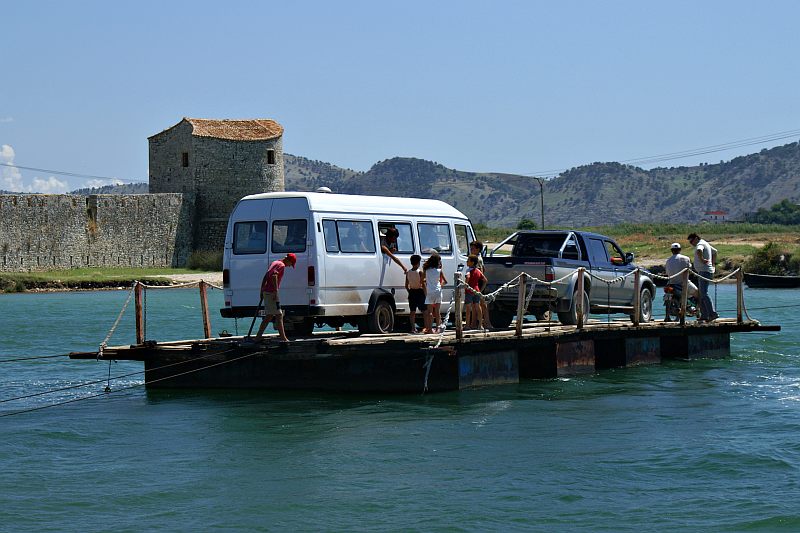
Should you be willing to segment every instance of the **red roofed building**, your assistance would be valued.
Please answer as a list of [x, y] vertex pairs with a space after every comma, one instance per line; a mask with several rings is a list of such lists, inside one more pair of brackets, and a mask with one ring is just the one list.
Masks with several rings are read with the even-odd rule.
[[716, 210], [714, 211], [706, 211], [702, 220], [715, 223], [725, 222], [729, 212], [722, 210]]

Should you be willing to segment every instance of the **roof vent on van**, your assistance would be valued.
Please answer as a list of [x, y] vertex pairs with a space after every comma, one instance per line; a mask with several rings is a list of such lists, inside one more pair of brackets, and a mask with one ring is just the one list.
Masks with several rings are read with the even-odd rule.
[[332, 193], [331, 189], [330, 188], [325, 186], [322, 186], [316, 189], [317, 194], [318, 193]]

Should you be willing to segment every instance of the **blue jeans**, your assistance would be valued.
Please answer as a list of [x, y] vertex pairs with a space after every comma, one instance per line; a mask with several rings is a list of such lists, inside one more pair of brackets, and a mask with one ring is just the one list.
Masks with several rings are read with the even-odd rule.
[[699, 272], [698, 284], [699, 286], [699, 296], [700, 314], [702, 319], [716, 318], [716, 314], [713, 303], [708, 294], [708, 289], [710, 284], [709, 280], [713, 279], [713, 274], [709, 272]]

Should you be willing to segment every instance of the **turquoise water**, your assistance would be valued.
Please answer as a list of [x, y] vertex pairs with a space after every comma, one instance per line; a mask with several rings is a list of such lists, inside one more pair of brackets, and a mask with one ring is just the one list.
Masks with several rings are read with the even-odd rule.
[[[101, 397], [0, 418], [0, 531], [189, 531], [362, 530], [543, 531], [800, 530], [800, 355], [799, 290], [745, 291], [754, 318], [783, 325], [783, 332], [733, 335], [731, 358], [605, 371], [589, 377], [541, 381], [434, 395], [378, 396], [232, 391], [145, 392], [140, 374], [110, 382], [114, 393], [102, 394], [104, 383], [0, 404], [0, 415], [94, 394]], [[0, 295], [0, 400], [107, 378], [109, 363], [54, 358], [11, 362], [14, 358], [96, 349], [110, 328], [128, 293], [112, 292]], [[148, 338], [163, 340], [198, 337], [202, 334], [197, 293], [190, 289], [148, 293]], [[133, 343], [132, 313], [127, 314], [109, 344]], [[729, 311], [736, 306], [733, 287], [720, 287], [718, 306]], [[112, 363], [111, 376], [141, 371], [140, 363]], [[233, 321], [223, 321], [213, 311], [213, 332], [236, 329]], [[212, 291], [211, 309], [220, 307], [220, 294]]]

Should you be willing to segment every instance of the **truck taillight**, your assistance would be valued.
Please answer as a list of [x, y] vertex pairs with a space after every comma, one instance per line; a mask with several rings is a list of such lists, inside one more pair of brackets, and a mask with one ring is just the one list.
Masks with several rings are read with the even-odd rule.
[[550, 282], [554, 281], [555, 280], [555, 276], [554, 269], [551, 267], [546, 267], [545, 270], [545, 281]]
[[313, 266], [308, 266], [307, 270], [308, 282], [308, 286], [310, 287], [315, 286], [315, 267]]
[[223, 287], [228, 288], [230, 284], [230, 273], [229, 269], [224, 269], [223, 272]]

